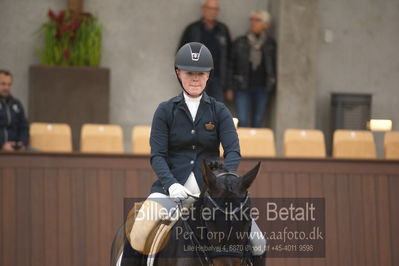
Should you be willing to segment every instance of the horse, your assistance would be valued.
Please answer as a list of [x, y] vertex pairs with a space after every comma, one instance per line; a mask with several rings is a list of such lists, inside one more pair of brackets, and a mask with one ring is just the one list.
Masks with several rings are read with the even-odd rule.
[[[249, 235], [242, 232], [251, 232], [251, 225], [252, 221], [248, 212], [250, 211], [251, 203], [248, 193], [248, 189], [256, 177], [260, 167], [260, 162], [251, 170], [241, 177], [237, 173], [229, 171], [223, 164], [216, 161], [202, 163], [202, 173], [205, 185], [198, 197], [192, 195], [196, 200], [189, 209], [184, 210], [182, 204], [178, 204], [180, 219], [174, 224], [162, 246], [161, 250], [151, 258], [153, 266], [164, 265], [212, 265], [216, 266], [223, 265], [239, 266], [250, 265], [265, 265], [265, 255], [255, 260], [252, 256]], [[122, 252], [129, 253], [130, 244], [123, 235], [121, 229], [115, 237], [112, 245], [111, 258], [111, 266], [119, 265], [126, 266], [147, 265], [147, 260], [151, 256], [139, 256], [133, 255], [121, 262]]]

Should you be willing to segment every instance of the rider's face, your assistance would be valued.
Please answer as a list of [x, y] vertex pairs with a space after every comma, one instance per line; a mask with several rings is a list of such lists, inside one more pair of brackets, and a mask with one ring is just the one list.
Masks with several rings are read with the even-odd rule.
[[262, 21], [262, 19], [260, 15], [254, 14], [250, 17], [250, 31], [255, 34], [260, 34], [267, 29], [267, 23]]
[[10, 75], [0, 74], [0, 97], [7, 97], [10, 95], [11, 91], [12, 82], [12, 78]]
[[210, 72], [199, 72], [195, 71], [177, 70], [177, 74], [180, 79], [185, 90], [191, 95], [188, 96], [193, 97], [199, 97], [202, 93], [205, 88], [207, 81], [209, 78]]

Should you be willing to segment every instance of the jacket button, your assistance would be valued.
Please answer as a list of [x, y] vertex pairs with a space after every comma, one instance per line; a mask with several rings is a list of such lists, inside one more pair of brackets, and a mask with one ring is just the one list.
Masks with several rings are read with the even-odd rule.
[[195, 134], [196, 131], [193, 129], [191, 130], [191, 134]]
[[195, 161], [191, 160], [190, 163], [192, 165], [195, 163], [193, 162]]
[[196, 145], [192, 145], [192, 149], [195, 150], [196, 149]]

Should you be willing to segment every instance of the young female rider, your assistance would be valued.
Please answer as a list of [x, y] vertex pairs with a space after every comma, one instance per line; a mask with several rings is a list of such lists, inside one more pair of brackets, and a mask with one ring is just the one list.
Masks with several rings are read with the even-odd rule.
[[[201, 173], [200, 167], [203, 160], [219, 160], [219, 145], [222, 144], [224, 151], [224, 164], [229, 171], [236, 171], [240, 160], [240, 151], [238, 138], [231, 114], [224, 104], [207, 95], [204, 90], [213, 67], [213, 58], [207, 47], [200, 43], [187, 43], [180, 48], [176, 55], [175, 62], [175, 69], [177, 77], [183, 89], [182, 93], [159, 105], [154, 115], [152, 124], [150, 141], [151, 149], [151, 165], [158, 178], [152, 186], [151, 193], [140, 209], [142, 214], [147, 209], [158, 210], [162, 208], [169, 209], [175, 207], [177, 201], [185, 201], [191, 195], [198, 195], [204, 184]], [[163, 217], [140, 217], [143, 219], [136, 219], [130, 234], [131, 253], [141, 253], [148, 254], [146, 243], [147, 238]], [[254, 255], [263, 255], [265, 243], [264, 237], [256, 240], [251, 239], [252, 245], [260, 246]], [[260, 230], [254, 222], [251, 230]]]

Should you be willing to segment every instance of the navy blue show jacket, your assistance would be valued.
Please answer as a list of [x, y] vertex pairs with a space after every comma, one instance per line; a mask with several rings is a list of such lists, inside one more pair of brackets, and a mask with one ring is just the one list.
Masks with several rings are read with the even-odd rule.
[[238, 167], [241, 157], [238, 136], [233, 122], [231, 113], [224, 104], [208, 96], [204, 91], [194, 122], [185, 101], [183, 93], [159, 105], [153, 117], [150, 140], [151, 152], [151, 165], [158, 178], [154, 183], [151, 189], [151, 193], [157, 192], [169, 195], [168, 189], [172, 184], [177, 183], [184, 184], [188, 178], [190, 173], [194, 172], [198, 184], [201, 190], [204, 184], [201, 172], [201, 164], [203, 160], [216, 160], [220, 158], [219, 148], [220, 142], [224, 150], [224, 163], [227, 169], [231, 171], [236, 171]]

